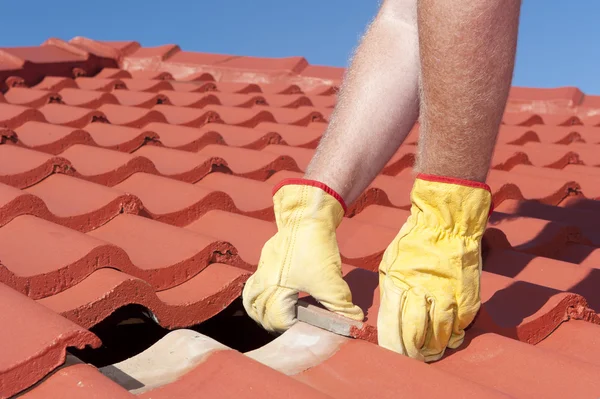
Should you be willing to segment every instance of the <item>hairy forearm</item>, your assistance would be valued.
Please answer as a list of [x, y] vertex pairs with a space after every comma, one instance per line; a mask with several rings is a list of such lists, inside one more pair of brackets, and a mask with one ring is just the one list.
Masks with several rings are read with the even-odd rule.
[[305, 177], [323, 182], [339, 193], [348, 205], [361, 194], [392, 156], [409, 133], [417, 118], [419, 109], [418, 92], [419, 61], [418, 40], [416, 21], [416, 0], [387, 0], [382, 6], [379, 13], [369, 28], [358, 48], [348, 71], [329, 125], [306, 172]]
[[421, 68], [421, 115], [419, 147], [416, 171], [485, 182], [512, 78], [515, 58], [520, 0], [476, 0], [468, 1], [446, 0], [419, 0], [418, 19]]

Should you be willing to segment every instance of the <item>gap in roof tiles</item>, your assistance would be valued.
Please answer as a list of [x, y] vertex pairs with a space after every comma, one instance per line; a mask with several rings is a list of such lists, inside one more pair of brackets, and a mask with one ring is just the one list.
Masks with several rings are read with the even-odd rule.
[[[96, 349], [87, 347], [82, 350], [70, 348], [69, 352], [81, 360], [94, 366], [100, 368], [126, 360], [141, 353], [159, 341], [172, 330], [162, 327], [154, 321], [152, 313], [143, 306], [134, 304], [121, 307], [108, 317], [93, 327], [89, 329], [101, 339], [103, 345]], [[199, 324], [186, 327], [187, 330], [193, 330], [211, 338], [228, 347], [244, 353], [262, 347], [278, 337], [264, 330], [246, 315], [240, 297], [215, 316]]]

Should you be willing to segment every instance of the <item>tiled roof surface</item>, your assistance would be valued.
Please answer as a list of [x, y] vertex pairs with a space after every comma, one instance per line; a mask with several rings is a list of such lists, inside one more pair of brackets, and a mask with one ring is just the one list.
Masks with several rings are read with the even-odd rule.
[[[196, 53], [181, 50], [178, 46], [142, 47], [137, 42], [102, 42], [77, 37], [68, 42], [52, 38], [38, 47], [0, 49], [0, 127], [0, 313], [3, 323], [0, 338], [0, 398], [21, 392], [23, 398], [183, 398], [204, 397], [395, 398], [399, 395], [426, 397], [600, 397], [600, 227], [600, 97], [589, 96], [574, 88], [542, 89], [512, 88], [489, 178], [496, 207], [484, 238], [483, 306], [462, 347], [432, 364], [424, 364], [377, 347], [375, 330], [379, 297], [376, 272], [381, 255], [408, 215], [411, 169], [418, 137], [418, 126], [369, 188], [351, 207], [337, 234], [346, 278], [367, 318], [362, 328], [352, 333], [360, 339], [343, 338], [301, 323], [264, 347], [244, 354], [186, 328], [210, 319], [235, 300], [258, 261], [262, 245], [275, 231], [270, 189], [282, 178], [302, 175], [327, 124], [344, 70], [311, 65], [302, 57], [274, 59]], [[99, 368], [80, 362], [67, 348], [100, 347], [100, 339], [88, 330], [128, 303], [148, 308], [161, 326], [175, 330], [144, 352], [121, 363]]]

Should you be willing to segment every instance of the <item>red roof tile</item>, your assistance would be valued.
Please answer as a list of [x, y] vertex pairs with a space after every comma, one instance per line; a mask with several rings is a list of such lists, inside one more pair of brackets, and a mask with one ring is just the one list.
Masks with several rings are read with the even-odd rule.
[[[120, 363], [97, 369], [68, 355], [65, 363], [66, 347], [100, 346], [99, 338], [88, 331], [124, 305], [135, 304], [148, 308], [159, 325], [172, 329], [192, 326], [215, 316], [240, 296], [243, 284], [257, 265], [263, 243], [276, 232], [271, 189], [284, 177], [302, 176], [327, 126], [344, 69], [309, 65], [302, 56], [277, 59], [187, 52], [175, 45], [146, 48], [135, 42], [102, 42], [79, 37], [67, 42], [53, 38], [38, 47], [0, 49], [0, 81], [4, 82], [0, 106], [0, 311], [10, 322], [0, 348], [0, 398], [23, 392], [23, 397], [172, 397], [206, 395], [217, 397], [333, 397], [398, 396], [398, 380], [405, 395], [434, 397], [457, 391], [466, 397], [583, 396], [597, 392], [600, 367], [596, 345], [600, 321], [600, 277], [599, 182], [600, 101], [572, 87], [552, 89], [512, 88], [488, 179], [496, 206], [483, 240], [482, 308], [462, 348], [427, 366], [376, 346], [379, 298], [377, 268], [383, 252], [408, 215], [414, 156], [419, 136], [418, 124], [366, 191], [351, 206], [337, 234], [345, 275], [357, 304], [366, 312], [365, 322], [351, 331], [359, 340], [346, 339], [301, 323], [264, 347], [242, 354], [189, 330], [176, 330], [155, 345], [172, 347], [177, 336], [186, 360], [169, 361], [145, 376], [132, 368], [134, 364], [159, 364], [166, 355], [156, 348]], [[127, 384], [139, 377], [137, 388]]]
[[31, 299], [0, 283], [0, 294], [3, 299], [0, 303], [0, 312], [3, 316], [3, 320], [10, 321], [10, 328], [5, 328], [2, 334], [4, 341], [0, 363], [0, 396], [5, 397], [11, 396], [31, 386], [57, 367], [64, 361], [67, 347], [76, 347], [81, 349], [87, 345], [98, 347], [101, 342], [94, 334], [38, 304]]

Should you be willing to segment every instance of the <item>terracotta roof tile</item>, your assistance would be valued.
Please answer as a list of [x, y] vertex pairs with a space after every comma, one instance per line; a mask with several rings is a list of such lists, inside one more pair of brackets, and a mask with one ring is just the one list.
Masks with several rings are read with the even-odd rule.
[[170, 90], [165, 90], [160, 92], [160, 94], [167, 98], [170, 104], [180, 107], [202, 108], [209, 104], [221, 104], [221, 96], [216, 97], [215, 93], [208, 92], [182, 92]]
[[123, 78], [120, 80], [124, 83], [128, 90], [134, 91], [145, 92], [152, 92], [154, 93], [159, 92], [162, 90], [171, 90], [172, 88], [169, 82], [162, 80], [147, 79], [129, 78]]
[[97, 110], [103, 113], [111, 124], [126, 126], [130, 127], [141, 128], [152, 122], [166, 122], [165, 116], [161, 113], [157, 111], [139, 107], [110, 104], [104, 104]]
[[81, 128], [90, 123], [95, 122], [104, 122], [108, 120], [105, 114], [101, 109], [108, 106], [104, 105], [98, 110], [93, 110], [85, 108], [51, 103], [40, 107], [39, 110], [44, 116], [46, 121], [52, 124]]
[[38, 304], [26, 296], [21, 294], [5, 285], [0, 283], [0, 294], [3, 299], [0, 303], [0, 309], [4, 320], [9, 321], [12, 325], [3, 332], [3, 337], [9, 345], [3, 345], [2, 356], [0, 362], [0, 396], [9, 397], [29, 387], [41, 379], [64, 361], [67, 347], [76, 347], [81, 349], [88, 344], [96, 348], [100, 345], [100, 341], [94, 334]]
[[39, 121], [43, 122], [46, 121], [45, 115], [38, 110], [23, 106], [4, 103], [0, 103], [0, 126], [6, 128], [13, 129], [23, 124], [28, 121]]
[[39, 385], [34, 389], [24, 392], [20, 397], [24, 399], [44, 399], [54, 397], [59, 393], [73, 399], [134, 399], [136, 396], [128, 392], [119, 385], [101, 374], [98, 369], [90, 365], [85, 364], [71, 355], [67, 355], [67, 359], [61, 367], [41, 381]]
[[[165, 123], [154, 122], [146, 125], [145, 129], [156, 133], [160, 143], [166, 147], [176, 149], [193, 152], [198, 150], [209, 144], [225, 144], [222, 134], [218, 133], [221, 131], [236, 128], [227, 125], [217, 124], [210, 124], [197, 128], [185, 126], [176, 126]], [[250, 128], [248, 133], [255, 133]]]
[[236, 267], [217, 263], [212, 263], [199, 274], [188, 279], [182, 284], [170, 289], [157, 292], [145, 281], [110, 268], [97, 270], [80, 283], [58, 294], [39, 300], [40, 303], [67, 319], [87, 328], [92, 327], [107, 317], [117, 309], [128, 304], [138, 304], [144, 306], [151, 311], [162, 326], [168, 328], [175, 328], [197, 324], [215, 315], [239, 296], [243, 284], [249, 276], [249, 272]]
[[199, 150], [197, 154], [205, 156], [216, 156], [222, 158], [227, 162], [227, 166], [237, 175], [250, 178], [257, 180], [265, 180], [274, 173], [281, 170], [300, 171], [299, 167], [293, 158], [284, 155], [280, 155], [266, 151], [260, 151], [212, 144], [206, 146]]
[[[193, 397], [198, 391], [213, 398], [223, 399], [241, 395], [249, 399], [275, 398], [284, 397], [292, 399], [308, 398], [323, 399], [331, 397], [318, 390], [284, 375], [233, 350], [213, 350], [206, 356], [206, 360], [174, 383], [150, 390], [139, 395], [142, 399], [159, 399]], [[208, 374], [212, 378], [205, 378]], [[233, 380], [230, 376], [236, 376]]]
[[114, 90], [111, 94], [115, 97], [116, 101], [121, 105], [144, 108], [151, 108], [155, 105], [160, 104], [170, 104], [169, 98], [162, 94], [141, 92], [136, 92], [125, 90]]
[[[212, 109], [208, 109], [208, 107], [202, 109], [178, 107], [170, 105], [162, 105], [160, 104], [153, 107], [154, 112], [158, 112], [163, 115], [165, 119], [164, 121], [173, 125], [177, 125], [199, 127], [211, 122], [220, 122], [221, 120], [220, 115]], [[155, 121], [159, 123], [163, 121]]]
[[67, 77], [49, 76], [44, 76], [42, 80], [38, 83], [31, 87], [40, 90], [54, 91], [58, 92], [64, 88], [77, 88], [78, 86], [73, 79]]
[[108, 79], [85, 77], [79, 77], [75, 79], [75, 84], [78, 88], [87, 90], [104, 91], [108, 92], [117, 89], [123, 89], [127, 87], [122, 79]]
[[186, 225], [200, 217], [209, 210], [218, 209], [234, 212], [238, 212], [232, 199], [225, 193], [218, 191], [203, 188], [199, 186], [173, 179], [145, 173], [136, 173], [114, 187], [115, 188], [130, 193], [141, 199], [144, 207], [144, 213], [149, 217], [155, 220], [179, 226]]
[[73, 106], [95, 109], [99, 108], [102, 104], [117, 104], [118, 101], [114, 93], [109, 93], [90, 90], [86, 90], [71, 88], [63, 88], [59, 93], [62, 100], [65, 104]]
[[73, 174], [73, 167], [69, 160], [63, 157], [59, 157], [36, 151], [19, 147], [18, 146], [5, 144], [0, 147], [0, 183], [7, 184], [19, 188], [24, 188], [36, 183], [47, 177], [53, 173], [62, 173]]
[[7, 102], [16, 105], [21, 105], [36, 108], [51, 102], [62, 102], [62, 96], [57, 93], [48, 91], [23, 87], [13, 87], [3, 95]]
[[28, 213], [79, 231], [88, 231], [104, 224], [109, 220], [122, 213], [139, 213], [142, 208], [140, 200], [133, 195], [102, 185], [62, 174], [53, 174], [40, 182], [21, 191], [21, 199], [26, 195], [31, 203], [27, 208], [22, 204], [17, 204], [7, 209], [7, 213], [13, 217]]
[[[482, 307], [460, 350], [449, 350], [441, 361], [428, 366], [375, 346], [379, 297], [377, 269], [382, 253], [407, 218], [414, 175], [412, 167], [419, 136], [418, 124], [363, 194], [352, 204], [337, 233], [344, 274], [356, 302], [366, 312], [365, 322], [351, 331], [355, 341], [301, 323], [267, 345], [243, 354], [190, 330], [173, 331], [142, 354], [99, 370], [65, 354], [65, 347], [99, 346], [101, 341], [88, 331], [124, 305], [136, 304], [147, 308], [159, 325], [175, 330], [210, 320], [239, 297], [244, 283], [258, 263], [263, 243], [275, 233], [272, 187], [286, 177], [302, 177], [326, 128], [344, 69], [310, 65], [302, 56], [277, 59], [187, 52], [175, 44], [149, 48], [134, 42], [102, 42], [80, 37], [67, 42], [52, 38], [41, 46], [0, 50], [3, 91], [0, 101], [0, 307], [12, 324], [5, 332], [0, 363], [0, 398], [22, 392], [24, 397], [176, 397], [210, 393], [215, 397], [331, 397], [398, 396], [397, 383], [411, 396], [447, 396], [448, 388], [466, 397], [585, 396], [598, 390], [596, 338], [600, 322], [599, 270], [600, 266], [599, 189], [600, 100], [573, 87], [552, 89], [512, 88], [489, 175], [495, 208], [483, 239]], [[153, 364], [153, 369], [133, 370], [133, 364]], [[422, 384], [425, 377], [443, 384]], [[167, 356], [164, 347], [178, 353]]]
[[254, 130], [274, 133], [280, 136], [283, 140], [280, 144], [286, 144], [294, 147], [309, 148], [316, 148], [324, 131], [308, 127], [289, 125], [273, 123], [274, 122], [262, 122], [257, 125]]
[[203, 154], [158, 147], [159, 146], [143, 146], [132, 155], [138, 156], [151, 161], [155, 166], [159, 174], [179, 180], [193, 183], [201, 179], [209, 173], [216, 171], [229, 172], [227, 160], [225, 160], [217, 154]]

